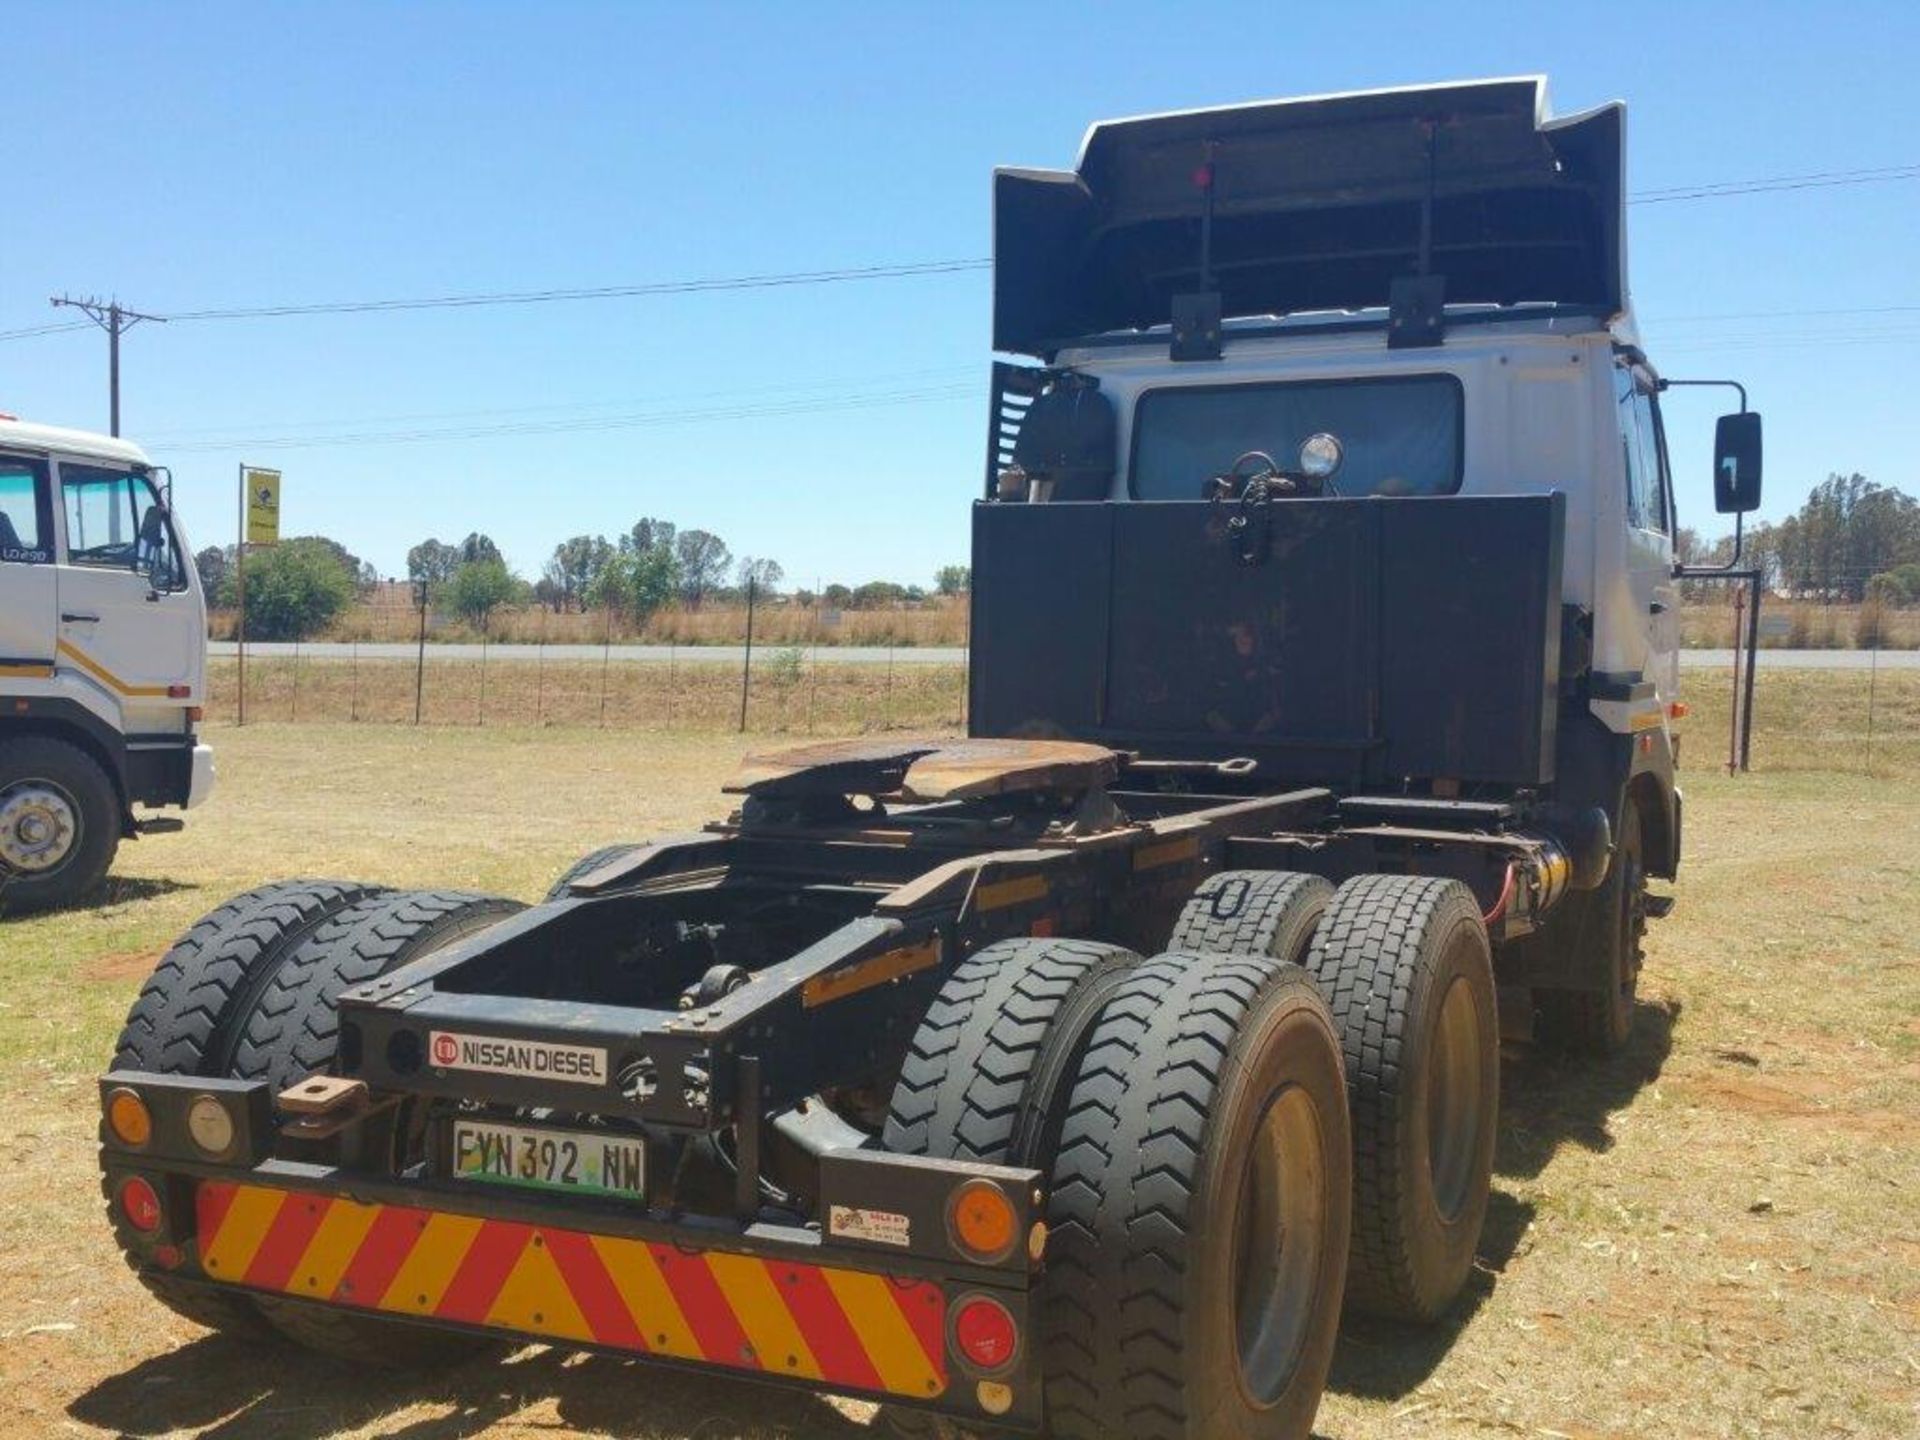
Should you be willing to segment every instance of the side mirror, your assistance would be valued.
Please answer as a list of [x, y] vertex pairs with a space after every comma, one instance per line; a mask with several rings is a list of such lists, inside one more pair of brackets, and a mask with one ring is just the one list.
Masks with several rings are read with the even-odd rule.
[[1716, 511], [1723, 514], [1752, 512], [1760, 505], [1762, 466], [1762, 423], [1759, 413], [1745, 411], [1720, 417], [1716, 425], [1714, 490]]

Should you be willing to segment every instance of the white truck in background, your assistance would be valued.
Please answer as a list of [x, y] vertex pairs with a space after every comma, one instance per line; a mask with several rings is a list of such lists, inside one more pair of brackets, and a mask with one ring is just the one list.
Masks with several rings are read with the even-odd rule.
[[136, 446], [122, 439], [0, 417], [0, 917], [73, 902], [97, 889], [124, 837], [181, 828], [181, 819], [135, 812], [191, 808], [207, 798], [215, 779], [211, 751], [195, 734], [206, 695], [206, 606], [198, 576], [168, 501], [169, 477]]

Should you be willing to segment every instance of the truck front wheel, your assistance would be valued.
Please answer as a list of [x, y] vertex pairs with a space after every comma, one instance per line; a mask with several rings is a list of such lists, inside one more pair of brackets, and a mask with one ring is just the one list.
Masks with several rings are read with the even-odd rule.
[[116, 852], [119, 838], [119, 800], [112, 781], [92, 755], [66, 741], [43, 735], [24, 735], [0, 742], [0, 915], [67, 905], [90, 894], [103, 880]]
[[1630, 797], [1622, 807], [1613, 860], [1605, 882], [1595, 891], [1570, 897], [1567, 905], [1580, 907], [1569, 915], [1578, 972], [1599, 982], [1586, 989], [1537, 991], [1538, 1037], [1545, 1046], [1567, 1054], [1607, 1059], [1623, 1050], [1631, 1038], [1647, 918], [1647, 882], [1642, 823], [1638, 805]]

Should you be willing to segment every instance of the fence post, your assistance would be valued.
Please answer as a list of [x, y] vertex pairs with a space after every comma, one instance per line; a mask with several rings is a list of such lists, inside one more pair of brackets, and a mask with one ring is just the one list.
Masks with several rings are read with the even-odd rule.
[[1870, 671], [1865, 759], [1866, 774], [1871, 774], [1871, 757], [1873, 745], [1877, 680], [1877, 662], [1880, 645], [1880, 637], [1877, 626], [1873, 638], [1873, 644], [1870, 654]]
[[613, 619], [613, 605], [610, 599], [607, 605], [603, 644], [603, 661], [599, 715], [599, 726], [604, 729], [606, 722], [608, 671], [610, 660], [611, 634]]
[[415, 581], [416, 599], [419, 611], [416, 668], [416, 691], [413, 723], [418, 726], [422, 719], [424, 667], [424, 656], [428, 617], [428, 583], [424, 580]]
[[352, 643], [350, 666], [350, 723], [357, 723], [358, 667], [358, 641], [356, 636]]
[[293, 655], [289, 721], [293, 723], [297, 722], [298, 683], [300, 677], [301, 643], [297, 638], [294, 642]]
[[548, 610], [543, 606], [542, 611], [542, 621], [536, 655], [536, 727], [544, 727], [544, 651], [546, 642]]
[[490, 624], [490, 612], [485, 612], [482, 619], [482, 653], [480, 663], [478, 705], [478, 725], [483, 729], [485, 724], [486, 678]]
[[[819, 611], [817, 605], [812, 615], [811, 634], [811, 647], [807, 720], [807, 730], [809, 734], [814, 733], [820, 663], [819, 658], [820, 636]], [[823, 589], [821, 581], [816, 577], [816, 593], [821, 593]]]
[[749, 574], [747, 589], [747, 615], [738, 729], [740, 733], [745, 733], [747, 728], [751, 661], [756, 594], [755, 578]]

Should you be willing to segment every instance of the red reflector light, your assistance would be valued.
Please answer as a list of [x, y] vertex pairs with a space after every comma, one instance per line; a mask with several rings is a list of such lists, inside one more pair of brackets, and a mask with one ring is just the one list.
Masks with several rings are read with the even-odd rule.
[[167, 686], [167, 694], [168, 698], [182, 699], [187, 698], [191, 695], [191, 687], [186, 685], [176, 685]]
[[123, 1215], [132, 1226], [143, 1233], [152, 1233], [159, 1228], [162, 1217], [160, 1200], [152, 1185], [143, 1178], [137, 1176], [125, 1181], [119, 1192], [119, 1202]]
[[956, 1344], [968, 1361], [980, 1369], [990, 1371], [1001, 1369], [1013, 1359], [1018, 1346], [1017, 1326], [1009, 1311], [997, 1301], [983, 1296], [974, 1296], [961, 1302], [955, 1313], [953, 1331]]

